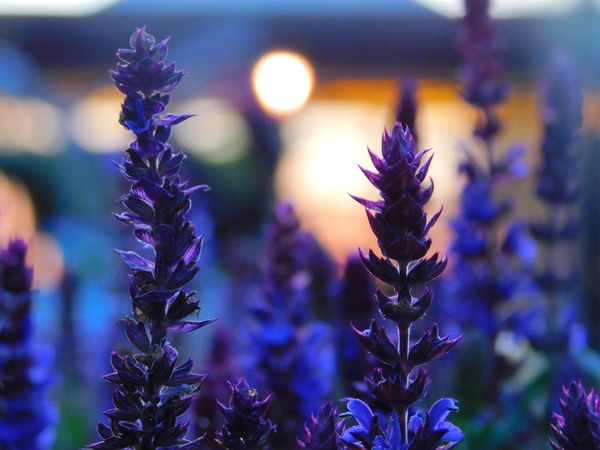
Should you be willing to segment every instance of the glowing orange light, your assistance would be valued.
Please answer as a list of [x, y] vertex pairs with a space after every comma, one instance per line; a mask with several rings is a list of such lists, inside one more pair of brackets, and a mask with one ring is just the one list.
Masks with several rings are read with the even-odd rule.
[[307, 101], [312, 91], [314, 84], [314, 71], [308, 60], [297, 53], [286, 51], [277, 51], [265, 54], [256, 62], [252, 74], [252, 80], [254, 91], [262, 107], [269, 113], [276, 115], [286, 115], [298, 111]]

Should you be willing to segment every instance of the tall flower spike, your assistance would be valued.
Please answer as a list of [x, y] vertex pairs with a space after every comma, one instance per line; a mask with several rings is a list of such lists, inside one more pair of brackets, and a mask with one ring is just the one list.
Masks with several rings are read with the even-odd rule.
[[274, 446], [278, 448], [291, 448], [295, 445], [298, 432], [305, 420], [327, 397], [330, 391], [334, 367], [333, 350], [330, 345], [330, 331], [327, 326], [313, 319], [308, 308], [306, 267], [302, 266], [305, 240], [292, 206], [286, 203], [279, 203], [275, 208], [274, 222], [267, 228], [267, 245], [265, 271], [265, 290], [260, 304], [253, 305], [251, 312], [253, 320], [250, 336], [253, 366], [251, 370], [256, 378], [255, 384], [262, 390], [273, 393], [272, 417], [279, 427]]
[[525, 224], [507, 220], [513, 205], [512, 199], [499, 199], [499, 184], [525, 176], [526, 170], [522, 160], [523, 148], [516, 146], [499, 155], [496, 138], [501, 126], [496, 107], [507, 98], [508, 87], [501, 77], [501, 56], [504, 45], [488, 12], [489, 0], [465, 0], [466, 14], [462, 22], [460, 41], [463, 63], [461, 68], [462, 96], [480, 114], [474, 128], [475, 145], [465, 148], [465, 157], [458, 170], [467, 178], [461, 196], [458, 216], [452, 222], [454, 237], [451, 249], [455, 257], [453, 276], [450, 281], [451, 303], [448, 315], [462, 325], [471, 327], [482, 333], [487, 341], [492, 375], [485, 380], [491, 407], [496, 407], [503, 381], [511, 370], [505, 359], [494, 351], [497, 336], [503, 330], [523, 332], [515, 326], [515, 313], [508, 317], [498, 311], [520, 311], [511, 304], [527, 280], [528, 271], [535, 255], [535, 246], [527, 234]]
[[600, 450], [600, 400], [593, 388], [588, 394], [580, 382], [573, 381], [567, 386], [563, 386], [560, 402], [560, 412], [553, 413], [553, 422], [551, 426], [554, 438], [549, 441], [554, 450]]
[[[398, 340], [391, 338], [385, 328], [373, 320], [369, 328], [363, 331], [354, 330], [363, 347], [377, 358], [378, 363], [371, 377], [365, 380], [373, 396], [391, 412], [381, 430], [387, 429], [394, 441], [402, 445], [394, 448], [421, 449], [421, 439], [426, 439], [432, 449], [443, 444], [454, 445], [455, 441], [447, 442], [444, 433], [439, 433], [431, 426], [418, 427], [419, 433], [409, 432], [409, 425], [417, 420], [415, 414], [408, 414], [425, 395], [431, 380], [427, 371], [420, 366], [445, 354], [460, 341], [439, 336], [436, 324], [415, 342], [411, 338], [411, 325], [424, 315], [432, 301], [432, 291], [428, 288], [416, 290], [437, 277], [445, 268], [447, 260], [436, 255], [426, 257], [432, 242], [427, 234], [439, 217], [441, 210], [428, 220], [425, 208], [433, 192], [433, 182], [424, 184], [431, 158], [423, 160], [428, 151], [417, 152], [414, 141], [408, 129], [397, 123], [390, 134], [386, 130], [382, 140], [382, 158], [370, 152], [376, 173], [362, 169], [369, 180], [380, 192], [380, 199], [375, 201], [354, 197], [360, 204], [364, 205], [371, 228], [377, 238], [383, 258], [370, 251], [368, 255], [361, 253], [364, 264], [373, 275], [393, 287], [394, 293], [389, 296], [378, 290], [375, 297], [381, 315], [394, 323], [397, 329]], [[361, 403], [349, 402], [350, 415], [360, 424], [364, 421], [360, 413], [365, 411], [365, 407], [351, 408]], [[422, 423], [433, 423], [436, 419], [429, 411]], [[450, 436], [457, 441], [463, 439], [459, 432]], [[397, 426], [400, 431], [400, 437], [393, 431]], [[454, 404], [455, 400], [443, 399]], [[379, 434], [379, 441], [385, 437]]]
[[27, 245], [22, 240], [15, 240], [10, 242], [6, 248], [0, 251], [0, 448], [42, 450], [51, 449], [54, 438], [54, 427], [57, 416], [56, 410], [47, 398], [48, 390], [51, 380], [50, 366], [52, 358], [49, 348], [35, 346], [33, 342], [33, 334], [31, 313], [32, 303], [31, 293], [32, 269], [26, 266], [25, 260]]
[[571, 60], [564, 53], [556, 53], [542, 87], [540, 110], [543, 127], [543, 133], [541, 145], [542, 163], [538, 173], [537, 193], [546, 209], [545, 218], [531, 224], [531, 232], [544, 250], [544, 262], [536, 274], [537, 283], [545, 294], [548, 312], [548, 321], [554, 329], [550, 332], [557, 335], [559, 341], [564, 341], [565, 336], [558, 328], [563, 328], [559, 322], [568, 318], [560, 316], [567, 305], [560, 305], [558, 297], [574, 284], [576, 277], [571, 268], [577, 264], [565, 264], [569, 259], [569, 249], [578, 235], [579, 225], [574, 209], [578, 200], [579, 186], [578, 170], [580, 161], [580, 155], [575, 142], [582, 117], [582, 90], [578, 75]]
[[139, 353], [123, 356], [113, 352], [111, 360], [114, 372], [104, 377], [115, 385], [114, 408], [104, 413], [110, 420], [110, 426], [100, 423], [97, 429], [103, 441], [87, 446], [93, 449], [199, 449], [198, 441], [190, 442], [186, 439], [187, 424], [178, 422], [178, 417], [185, 413], [204, 376], [192, 373], [192, 360], [177, 366], [177, 350], [168, 343], [168, 332], [186, 333], [207, 325], [211, 320], [197, 322], [188, 320], [188, 316], [199, 312], [199, 300], [186, 287], [198, 271], [197, 263], [200, 253], [202, 240], [188, 219], [192, 193], [206, 186], [190, 187], [177, 175], [185, 154], [174, 152], [168, 141], [171, 127], [191, 116], [164, 113], [170, 98], [168, 93], [176, 87], [183, 74], [173, 63], [166, 66], [167, 40], [158, 42], [142, 28], [134, 32], [130, 40], [131, 48], [118, 50], [119, 63], [110, 73], [116, 85], [126, 96], [120, 116], [121, 124], [134, 133], [135, 137], [120, 168], [124, 176], [131, 184], [131, 190], [121, 198], [126, 211], [117, 215], [118, 219], [133, 228], [134, 235], [147, 251], [146, 257], [132, 251], [117, 251], [130, 269], [130, 294], [133, 314], [125, 319], [125, 330], [128, 338]]
[[226, 422], [222, 429], [217, 432], [217, 442], [226, 450], [269, 450], [277, 429], [267, 417], [267, 412], [271, 399], [271, 395], [260, 401], [257, 390], [250, 388], [245, 380], [241, 379], [237, 384], [230, 384], [230, 397], [228, 405], [219, 404]]

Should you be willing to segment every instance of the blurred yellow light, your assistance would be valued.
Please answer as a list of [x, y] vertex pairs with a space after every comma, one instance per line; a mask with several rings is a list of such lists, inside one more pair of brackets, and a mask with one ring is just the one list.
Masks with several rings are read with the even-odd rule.
[[251, 133], [243, 116], [228, 102], [222, 99], [212, 98], [200, 98], [191, 100], [177, 106], [177, 111], [181, 113], [192, 113], [196, 116], [191, 118], [174, 128], [174, 134], [179, 143], [192, 153], [196, 154], [203, 161], [216, 164], [233, 162], [242, 158], [248, 151], [251, 139]]
[[106, 86], [95, 91], [74, 105], [70, 113], [69, 122], [71, 134], [74, 141], [82, 148], [93, 153], [110, 153], [122, 151], [127, 147], [133, 136], [128, 133], [123, 126], [118, 123], [119, 113], [121, 109], [122, 97], [113, 86]]
[[358, 246], [368, 247], [374, 244], [363, 209], [349, 197], [348, 193], [366, 197], [374, 197], [376, 193], [357, 166], [372, 167], [367, 152], [367, 143], [377, 150], [386, 116], [385, 106], [366, 102], [346, 101], [330, 102], [313, 102], [301, 113], [285, 120], [282, 125], [282, 133], [285, 149], [276, 172], [276, 188], [279, 197], [293, 202], [304, 226], [314, 234], [338, 260], [343, 260], [349, 252], [355, 252]]
[[31, 196], [26, 186], [18, 180], [0, 173], [0, 246], [5, 246], [10, 239], [19, 238], [29, 242], [35, 234], [36, 226], [36, 214]]
[[63, 280], [65, 268], [63, 252], [57, 240], [52, 236], [46, 233], [37, 232], [32, 242], [32, 254], [34, 274], [33, 281], [34, 288], [49, 291], [57, 290]]
[[41, 99], [35, 98], [0, 97], [0, 152], [7, 153], [25, 151], [38, 154], [53, 154], [61, 150], [64, 143], [63, 114], [57, 107]]
[[286, 51], [275, 51], [263, 55], [255, 64], [252, 74], [252, 80], [254, 91], [262, 107], [269, 113], [276, 115], [286, 115], [298, 111], [307, 101], [312, 91], [314, 84], [314, 71], [308, 60], [297, 53]]

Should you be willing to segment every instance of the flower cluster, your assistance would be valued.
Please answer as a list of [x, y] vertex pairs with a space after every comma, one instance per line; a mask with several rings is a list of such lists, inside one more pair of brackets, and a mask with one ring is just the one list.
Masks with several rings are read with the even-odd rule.
[[[568, 318], [559, 316], [565, 310], [558, 305], [558, 294], [567, 288], [572, 287], [577, 276], [572, 271], [572, 264], [564, 264], [568, 257], [568, 249], [564, 244], [572, 245], [578, 234], [579, 224], [572, 211], [578, 200], [579, 186], [578, 170], [580, 155], [574, 143], [581, 123], [582, 97], [582, 90], [579, 79], [573, 64], [565, 54], [560, 53], [555, 55], [542, 86], [541, 107], [541, 116], [543, 127], [543, 133], [541, 145], [542, 163], [538, 173], [537, 193], [547, 212], [546, 217], [530, 224], [531, 232], [544, 250], [543, 266], [536, 273], [537, 285], [544, 291], [548, 309], [548, 320], [555, 332], [560, 331], [558, 322]], [[557, 336], [558, 340], [563, 340], [564, 336]]]
[[264, 295], [260, 304], [253, 305], [252, 314], [254, 322], [251, 332], [252, 349], [256, 354], [253, 363], [257, 385], [263, 390], [272, 392], [274, 400], [272, 411], [273, 418], [280, 426], [275, 446], [289, 448], [294, 445], [297, 434], [307, 416], [319, 406], [331, 390], [331, 379], [334, 368], [334, 358], [329, 343], [329, 328], [311, 319], [307, 304], [306, 276], [303, 265], [304, 239], [292, 206], [286, 203], [279, 203], [275, 209], [275, 219], [267, 231], [267, 246]]
[[47, 398], [49, 385], [52, 381], [50, 367], [52, 358], [49, 349], [33, 345], [33, 333], [31, 313], [32, 303], [31, 293], [32, 269], [26, 265], [27, 244], [20, 240], [15, 240], [10, 242], [6, 248], [0, 251], [0, 448], [41, 450], [50, 449], [54, 438], [53, 426], [57, 417], [56, 410]]
[[568, 386], [564, 386], [560, 403], [560, 411], [553, 414], [554, 423], [552, 425], [552, 431], [555, 439], [550, 441], [554, 450], [581, 450], [585, 449], [594, 450], [600, 449], [600, 400], [593, 388], [588, 394], [585, 390], [584, 386], [580, 383], [572, 381]]
[[[449, 414], [458, 410], [457, 403], [454, 399], [443, 398], [434, 403], [427, 413], [420, 411], [410, 417], [408, 424], [408, 443], [403, 441], [400, 424], [397, 415], [393, 414], [386, 416], [374, 413], [366, 403], [357, 399], [350, 399], [347, 403], [348, 412], [344, 416], [354, 418], [355, 424], [343, 431], [343, 441], [352, 449], [395, 450], [423, 449], [442, 450], [451, 449], [460, 443], [463, 437], [462, 430], [446, 420]], [[448, 442], [443, 447], [439, 447], [439, 442]]]
[[266, 416], [271, 400], [271, 395], [260, 401], [257, 391], [249, 386], [245, 380], [241, 379], [237, 384], [230, 384], [230, 397], [228, 405], [218, 403], [226, 422], [222, 429], [217, 432], [217, 442], [224, 448], [228, 450], [266, 450], [270, 447], [276, 432], [276, 428]]
[[202, 241], [187, 217], [193, 192], [206, 186], [189, 186], [177, 175], [185, 154], [174, 152], [168, 141], [172, 127], [191, 116], [164, 113], [170, 98], [169, 92], [175, 88], [184, 74], [176, 69], [174, 63], [166, 65], [167, 40], [158, 42], [141, 27], [130, 38], [131, 48], [117, 51], [119, 62], [110, 73], [118, 89], [126, 95], [120, 118], [121, 124], [136, 135], [120, 168], [123, 175], [131, 184], [131, 190], [121, 198], [126, 211], [117, 215], [119, 220], [132, 227], [135, 236], [148, 253], [147, 257], [132, 251], [118, 251], [130, 270], [130, 293], [133, 314], [124, 321], [127, 337], [140, 353], [123, 356], [113, 352], [111, 361], [114, 371], [105, 378], [115, 385], [114, 408], [105, 413], [110, 420], [110, 426], [100, 423], [97, 429], [103, 441], [87, 446], [94, 449], [196, 449], [200, 444], [186, 440], [187, 425], [176, 420], [189, 408], [192, 394], [197, 391], [204, 376], [192, 373], [192, 360], [177, 366], [177, 351], [167, 341], [169, 332], [190, 332], [206, 325], [212, 321], [193, 322], [187, 317], [199, 311], [199, 300], [185, 287], [199, 270], [197, 266]]
[[[363, 331], [355, 330], [356, 335], [365, 349], [374, 355], [378, 363], [371, 376], [365, 379], [370, 392], [380, 404], [384, 405], [390, 414], [386, 422], [390, 430], [399, 427], [400, 433], [391, 432], [402, 446], [393, 448], [420, 448], [421, 436], [410, 432], [410, 424], [415, 421], [414, 405], [425, 396], [431, 381], [428, 371], [421, 366], [445, 354], [458, 343], [459, 339], [441, 338], [436, 324], [422, 334], [416, 342], [411, 339], [411, 325], [426, 313], [432, 301], [432, 290], [425, 285], [441, 274], [447, 263], [437, 253], [427, 258], [431, 243], [428, 233], [439, 217], [441, 209], [428, 220], [425, 208], [433, 192], [433, 183], [424, 184], [432, 158], [423, 159], [427, 151], [418, 152], [409, 130], [397, 123], [390, 134], [386, 131], [382, 137], [382, 158], [368, 150], [376, 172], [362, 169], [367, 178], [380, 192], [380, 200], [370, 200], [354, 197], [366, 210], [370, 226], [377, 238], [382, 257], [378, 256], [371, 250], [367, 256], [361, 251], [362, 262], [374, 276], [394, 289], [391, 296], [377, 289], [375, 297], [381, 315], [396, 325], [398, 338], [396, 343], [389, 335], [385, 327], [373, 320], [369, 328]], [[442, 444], [445, 434], [432, 434], [433, 427], [424, 427], [422, 432], [432, 447]], [[425, 423], [431, 423], [433, 418], [426, 414]]]

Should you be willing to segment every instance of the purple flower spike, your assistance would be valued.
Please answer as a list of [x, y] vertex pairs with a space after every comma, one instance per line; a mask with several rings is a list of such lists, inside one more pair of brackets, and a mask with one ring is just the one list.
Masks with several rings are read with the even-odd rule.
[[463, 99], [473, 107], [478, 116], [473, 133], [475, 141], [464, 146], [465, 156], [458, 169], [466, 181], [461, 195], [458, 215], [452, 222], [454, 237], [451, 249], [454, 257], [453, 274], [448, 283], [450, 298], [445, 311], [455, 322], [482, 333], [488, 347], [490, 374], [485, 380], [490, 397], [494, 403], [514, 366], [494, 350], [495, 342], [501, 330], [522, 335], [527, 332], [527, 323], [519, 324], [523, 309], [514, 304], [519, 295], [528, 285], [528, 278], [535, 254], [535, 245], [523, 226], [511, 220], [510, 216], [514, 205], [513, 199], [505, 197], [501, 189], [502, 185], [515, 181], [526, 173], [522, 146], [517, 145], [504, 151], [498, 148], [497, 140], [501, 125], [496, 109], [508, 96], [508, 86], [502, 77], [502, 55], [504, 44], [489, 13], [490, 0], [464, 0], [466, 14], [461, 22], [460, 48], [462, 59], [460, 74]]
[[135, 236], [145, 247], [143, 255], [129, 250], [117, 252], [130, 270], [130, 294], [133, 314], [125, 320], [126, 335], [139, 353], [123, 356], [113, 352], [111, 362], [115, 371], [104, 378], [115, 385], [114, 408], [104, 413], [110, 420], [110, 426], [100, 424], [97, 429], [103, 441], [87, 446], [93, 449], [197, 449], [199, 440], [190, 443], [186, 438], [187, 424], [178, 422], [178, 418], [185, 413], [205, 376], [193, 373], [191, 360], [177, 365], [177, 350], [168, 343], [168, 334], [189, 332], [209, 324], [212, 320], [190, 321], [187, 317], [200, 311], [199, 300], [186, 287], [199, 270], [197, 263], [200, 255], [202, 240], [188, 219], [192, 193], [206, 186], [190, 187], [177, 175], [185, 155], [174, 152], [168, 141], [171, 127], [189, 117], [163, 113], [170, 99], [168, 94], [179, 82], [183, 74], [175, 69], [174, 62], [166, 66], [167, 40], [158, 42], [141, 27], [131, 36], [131, 49], [118, 50], [119, 63], [110, 73], [116, 85], [126, 96], [119, 121], [136, 136], [119, 168], [131, 185], [131, 190], [121, 198], [126, 211], [116, 216], [119, 220], [131, 226]]
[[265, 450], [269, 449], [276, 432], [276, 428], [266, 416], [271, 399], [270, 395], [260, 401], [257, 391], [249, 386], [245, 380], [241, 379], [237, 384], [230, 384], [230, 399], [228, 405], [219, 404], [226, 421], [225, 425], [217, 434], [217, 441], [225, 450]]
[[[375, 201], [355, 198], [366, 210], [370, 226], [377, 238], [380, 250], [384, 257], [379, 257], [371, 250], [368, 255], [361, 252], [361, 257], [366, 268], [379, 280], [392, 285], [394, 292], [389, 295], [377, 290], [374, 298], [382, 316], [396, 325], [398, 339], [390, 338], [385, 327], [373, 320], [369, 328], [362, 331], [355, 329], [355, 333], [362, 346], [378, 360], [373, 375], [364, 379], [371, 393], [383, 408], [392, 412], [383, 418], [373, 415], [368, 407], [358, 400], [349, 400], [349, 413], [343, 416], [355, 418], [360, 430], [355, 427], [349, 429], [344, 440], [351, 448], [386, 449], [412, 449], [435, 448], [445, 442], [449, 449], [462, 439], [462, 435], [441, 433], [434, 425], [420, 429], [418, 433], [411, 432], [409, 424], [415, 420], [414, 405], [426, 395], [431, 381], [429, 373], [424, 368], [416, 368], [449, 352], [460, 340], [440, 336], [436, 324], [415, 341], [411, 337], [411, 326], [424, 315], [431, 304], [432, 292], [426, 285], [442, 273], [447, 261], [436, 254], [426, 257], [432, 242], [428, 233], [437, 220], [441, 211], [428, 218], [424, 208], [433, 194], [433, 181], [425, 181], [432, 157], [427, 155], [428, 150], [418, 152], [409, 129], [397, 122], [391, 133], [384, 132], [382, 143], [382, 158], [369, 151], [376, 172], [363, 170], [368, 179], [380, 191], [380, 199]], [[358, 443], [362, 446], [351, 447]]]
[[553, 422], [551, 426], [554, 438], [549, 441], [554, 450], [600, 450], [600, 400], [593, 388], [588, 394], [580, 382], [573, 381], [567, 386], [563, 386], [560, 402], [560, 412], [553, 413]]
[[50, 369], [52, 354], [48, 348], [36, 346], [33, 342], [33, 331], [31, 314], [32, 302], [31, 289], [32, 269], [25, 264], [27, 244], [19, 239], [10, 242], [6, 248], [0, 251], [0, 412], [0, 449], [23, 449], [46, 450], [51, 448], [54, 437], [54, 427], [57, 417], [57, 411], [47, 398], [52, 379]]

